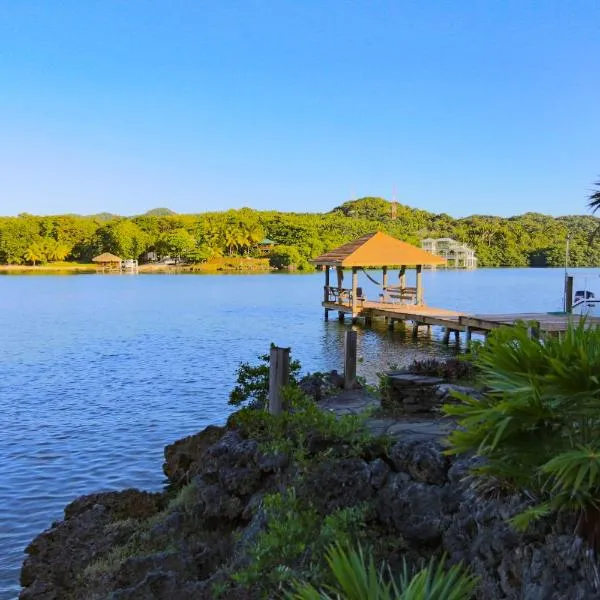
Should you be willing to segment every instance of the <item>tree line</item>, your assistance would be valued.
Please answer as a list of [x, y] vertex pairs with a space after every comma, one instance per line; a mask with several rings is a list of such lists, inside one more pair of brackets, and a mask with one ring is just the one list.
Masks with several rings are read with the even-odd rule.
[[270, 256], [274, 267], [294, 265], [301, 269], [310, 269], [309, 259], [369, 232], [380, 230], [416, 245], [425, 237], [451, 237], [472, 247], [476, 252], [480, 266], [564, 266], [567, 236], [570, 241], [570, 265], [575, 266], [600, 266], [600, 240], [592, 240], [600, 222], [594, 215], [554, 217], [537, 213], [529, 213], [508, 218], [480, 215], [456, 219], [447, 214], [436, 214], [398, 204], [392, 212], [392, 204], [381, 198], [368, 197], [347, 202], [326, 213], [297, 213], [253, 210], [249, 208], [198, 214], [175, 214], [165, 209], [156, 209], [143, 215], [122, 217], [105, 213], [88, 217], [74, 215], [40, 216], [21, 214], [16, 217], [0, 217], [0, 263], [18, 265], [62, 261], [88, 262], [99, 253], [110, 252], [124, 258], [144, 259], [148, 251], [188, 262], [203, 262], [219, 256], [261, 256], [260, 243], [266, 237], [276, 244]]

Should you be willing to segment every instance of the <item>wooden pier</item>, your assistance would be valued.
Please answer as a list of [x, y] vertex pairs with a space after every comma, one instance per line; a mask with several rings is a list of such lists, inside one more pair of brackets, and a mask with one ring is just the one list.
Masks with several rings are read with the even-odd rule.
[[[362, 318], [367, 324], [377, 318], [384, 319], [391, 330], [397, 322], [411, 323], [415, 337], [421, 326], [439, 326], [444, 328], [444, 342], [448, 342], [451, 334], [458, 342], [461, 333], [465, 332], [467, 343], [474, 333], [485, 334], [500, 327], [525, 322], [528, 326], [532, 336], [549, 333], [558, 333], [566, 331], [572, 322], [577, 322], [580, 317], [569, 312], [557, 313], [473, 314], [429, 306], [424, 302], [422, 267], [446, 263], [443, 259], [382, 233], [369, 234], [322, 255], [310, 262], [325, 270], [325, 283], [322, 303], [327, 321], [330, 311], [336, 311], [341, 321], [349, 314], [353, 322]], [[358, 271], [362, 270], [368, 278], [376, 283], [364, 269], [369, 267], [382, 268], [381, 292], [378, 299], [367, 299], [358, 283]], [[388, 269], [391, 265], [399, 266], [399, 285], [390, 285], [388, 278]], [[414, 288], [407, 286], [406, 271], [408, 265], [416, 266], [416, 280]], [[352, 287], [343, 287], [344, 268], [352, 268]], [[600, 325], [600, 318], [587, 317], [586, 325], [595, 327]], [[337, 276], [337, 286], [330, 285], [330, 268], [335, 268]]]
[[[383, 318], [391, 330], [396, 322], [411, 323], [415, 335], [421, 326], [439, 326], [445, 329], [444, 342], [448, 342], [451, 335], [457, 336], [464, 332], [468, 341], [473, 333], [486, 335], [491, 331], [502, 326], [512, 326], [523, 322], [528, 325], [533, 335], [565, 332], [570, 324], [579, 322], [579, 316], [566, 313], [524, 313], [502, 314], [470, 314], [424, 305], [408, 305], [371, 301], [365, 301], [359, 304], [358, 309], [354, 311], [348, 302], [323, 301], [322, 306], [328, 311], [337, 311], [339, 319], [343, 321], [346, 314], [354, 320], [363, 319], [367, 324], [378, 318]], [[588, 326], [600, 326], [600, 317], [588, 317], [586, 321]]]

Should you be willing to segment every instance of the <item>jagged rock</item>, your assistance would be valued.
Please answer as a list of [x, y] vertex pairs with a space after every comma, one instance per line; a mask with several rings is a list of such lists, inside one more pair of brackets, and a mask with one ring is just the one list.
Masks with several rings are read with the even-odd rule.
[[182, 439], [172, 444], [165, 447], [165, 461], [163, 468], [165, 474], [172, 484], [179, 485], [184, 485], [190, 482], [197, 473], [200, 461], [203, 455], [207, 449], [218, 441], [225, 434], [225, 427], [208, 426], [202, 431], [196, 434]]
[[204, 519], [214, 521], [232, 521], [238, 518], [242, 513], [245, 505], [239, 497], [230, 494], [218, 484], [207, 484], [198, 477], [193, 481], [198, 489], [196, 513]]
[[259, 486], [261, 478], [261, 472], [258, 468], [242, 467], [224, 467], [218, 473], [218, 480], [222, 487], [228, 492], [242, 496], [246, 496], [254, 492]]
[[97, 505], [103, 506], [111, 520], [116, 521], [127, 519], [145, 519], [155, 514], [162, 507], [162, 495], [158, 493], [150, 493], [133, 489], [128, 489], [117, 492], [103, 492], [83, 496], [70, 503], [64, 510], [66, 520], [77, 516]]
[[[239, 433], [215, 428], [169, 446], [166, 469], [179, 484], [194, 475], [177, 502], [167, 503], [171, 496], [129, 490], [81, 497], [65, 508], [65, 518], [30, 543], [21, 576], [23, 600], [206, 600], [214, 598], [213, 584], [226, 581], [233, 569], [250, 563], [249, 549], [269, 523], [262, 507], [263, 495], [294, 486], [299, 502], [310, 502], [322, 516], [344, 507], [366, 504], [370, 521], [377, 531], [394, 539], [394, 549], [388, 557], [394, 565], [405, 558], [411, 563], [445, 551], [452, 563], [462, 561], [479, 579], [475, 600], [600, 600], [597, 561], [584, 541], [574, 535], [575, 517], [557, 517], [536, 523], [526, 534], [516, 532], [506, 520], [530, 505], [530, 499], [517, 495], [502, 498], [497, 490], [482, 497], [469, 480], [469, 471], [480, 459], [447, 459], [438, 443], [398, 441], [386, 456], [384, 449], [363, 452], [363, 457], [343, 458], [344, 443], [332, 448], [322, 436], [313, 440], [318, 459], [299, 468], [284, 454], [264, 455], [255, 441], [243, 438]], [[257, 591], [232, 585], [224, 596], [232, 600], [255, 600]], [[115, 550], [126, 549], [121, 560], [101, 562]], [[98, 569], [106, 563], [106, 572]]]
[[311, 397], [318, 402], [327, 397], [338, 392], [344, 385], [344, 378], [335, 370], [328, 373], [316, 373], [307, 375], [299, 381], [298, 386], [305, 394]]
[[310, 499], [322, 514], [327, 514], [337, 509], [354, 506], [371, 498], [375, 492], [370, 484], [371, 472], [366, 462], [361, 459], [351, 459], [330, 460], [320, 464], [311, 472], [307, 474], [303, 489], [304, 496]]
[[449, 464], [448, 459], [443, 455], [441, 446], [437, 443], [426, 441], [418, 441], [408, 442], [400, 440], [389, 450], [389, 459], [396, 470], [407, 472], [416, 481], [427, 483], [442, 485], [446, 483]]
[[243, 439], [237, 431], [229, 431], [216, 443], [209, 447], [204, 454], [202, 463], [197, 472], [207, 480], [214, 481], [218, 479], [220, 471], [225, 468], [238, 468], [251, 467], [259, 471], [260, 470], [257, 463], [259, 454], [257, 441]]
[[259, 456], [257, 465], [260, 470], [265, 473], [271, 473], [280, 472], [288, 466], [289, 462], [289, 458], [287, 454], [281, 452], [273, 454], [264, 454]]
[[370, 478], [370, 482], [373, 488], [377, 490], [381, 489], [387, 480], [388, 476], [392, 470], [387, 463], [381, 459], [378, 458], [369, 464]]
[[449, 515], [457, 508], [449, 489], [441, 487], [408, 481], [400, 474], [393, 473], [389, 476], [388, 481], [377, 496], [376, 508], [379, 519], [386, 525], [394, 527], [398, 533], [408, 540], [416, 540], [427, 543], [440, 538], [449, 521]]
[[[112, 492], [81, 497], [65, 508], [65, 520], [54, 524], [51, 528], [40, 535], [26, 548], [27, 557], [21, 570], [21, 585], [27, 588], [20, 597], [40, 600], [48, 600], [67, 596], [76, 584], [74, 574], [84, 569], [93, 558], [126, 541], [135, 529], [135, 520], [149, 517], [157, 512], [161, 504], [159, 495], [130, 489], [122, 492]], [[121, 527], [106, 527], [118, 521], [124, 521]]]

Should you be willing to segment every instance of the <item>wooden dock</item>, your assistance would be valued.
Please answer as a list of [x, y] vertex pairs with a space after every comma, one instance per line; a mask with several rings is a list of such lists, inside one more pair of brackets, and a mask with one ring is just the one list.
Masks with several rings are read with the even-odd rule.
[[[354, 322], [358, 319], [364, 319], [367, 324], [376, 318], [385, 319], [390, 329], [394, 329], [394, 324], [410, 322], [413, 327], [413, 335], [417, 336], [420, 326], [439, 326], [445, 329], [444, 341], [448, 342], [452, 332], [458, 342], [463, 331], [468, 343], [473, 333], [486, 334], [502, 326], [513, 326], [520, 322], [526, 322], [532, 337], [548, 333], [560, 333], [566, 331], [572, 322], [578, 322], [580, 317], [569, 312], [572, 302], [572, 278], [567, 278], [565, 285], [565, 313], [468, 314], [463, 312], [428, 306], [424, 301], [422, 271], [424, 267], [441, 266], [447, 264], [444, 259], [381, 232], [373, 232], [310, 260], [316, 267], [323, 269], [325, 277], [322, 303], [326, 320], [330, 311], [336, 311], [341, 321], [348, 313]], [[358, 273], [360, 269], [371, 282], [380, 287], [379, 300], [369, 301], [359, 286]], [[416, 274], [414, 287], [407, 284], [406, 271], [409, 266], [414, 266]], [[398, 284], [390, 284], [388, 268], [398, 267]], [[352, 269], [351, 287], [343, 287], [344, 269]], [[365, 269], [381, 269], [381, 282], [376, 281]], [[588, 317], [586, 324], [590, 327], [600, 326], [600, 318]], [[333, 268], [337, 277], [337, 285], [331, 285], [330, 272]], [[570, 289], [566, 285], [570, 279]]]
[[[375, 318], [384, 318], [391, 330], [397, 322], [411, 322], [415, 336], [420, 326], [439, 326], [445, 329], [444, 341], [448, 342], [449, 336], [453, 333], [457, 339], [461, 332], [465, 332], [468, 341], [473, 333], [486, 334], [493, 330], [503, 326], [513, 326], [520, 322], [528, 323], [533, 335], [545, 333], [558, 333], [566, 331], [570, 324], [579, 320], [580, 316], [566, 313], [522, 313], [500, 314], [469, 314], [457, 311], [423, 305], [370, 301], [363, 301], [354, 306], [348, 301], [323, 301], [322, 306], [328, 311], [337, 311], [341, 321], [347, 313], [353, 320], [362, 319], [368, 324]], [[600, 326], [600, 317], [588, 317], [586, 323], [590, 326]]]

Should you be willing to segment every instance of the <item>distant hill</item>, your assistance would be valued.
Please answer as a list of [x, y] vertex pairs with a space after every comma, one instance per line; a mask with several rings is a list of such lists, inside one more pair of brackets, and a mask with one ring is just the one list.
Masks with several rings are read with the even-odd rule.
[[158, 216], [156, 217], [173, 216], [177, 214], [177, 213], [168, 208], [162, 207], [158, 207], [160, 208], [155, 208], [148, 211], [143, 214], [146, 216]]
[[90, 218], [95, 220], [104, 222], [105, 221], [109, 221], [122, 218], [121, 217], [121, 216], [116, 214], [105, 212], [104, 212], [92, 215], [87, 215], [83, 218]]

